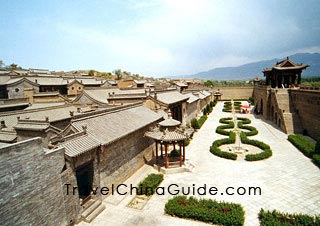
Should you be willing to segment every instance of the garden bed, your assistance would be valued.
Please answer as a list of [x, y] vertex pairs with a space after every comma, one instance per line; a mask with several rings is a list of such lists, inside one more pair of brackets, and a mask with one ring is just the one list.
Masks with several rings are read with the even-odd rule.
[[214, 200], [210, 199], [198, 199], [191, 197], [189, 198], [185, 196], [176, 196], [168, 201], [165, 206], [165, 213], [174, 216], [182, 218], [192, 219], [205, 222], [227, 226], [243, 226], [245, 217], [244, 215], [245, 213], [242, 206], [238, 204], [223, 202], [218, 202]]
[[259, 213], [259, 217], [260, 223], [261, 226], [319, 226], [320, 224], [320, 216], [314, 216], [302, 214], [294, 214], [282, 213], [275, 210], [271, 211], [266, 211], [262, 209], [261, 209]]

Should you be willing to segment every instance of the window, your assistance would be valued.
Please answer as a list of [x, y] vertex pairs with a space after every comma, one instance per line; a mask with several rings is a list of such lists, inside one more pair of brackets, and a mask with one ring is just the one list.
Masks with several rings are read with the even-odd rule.
[[81, 90], [81, 87], [78, 87], [79, 90]]
[[21, 90], [19, 88], [15, 88], [15, 92], [19, 92]]

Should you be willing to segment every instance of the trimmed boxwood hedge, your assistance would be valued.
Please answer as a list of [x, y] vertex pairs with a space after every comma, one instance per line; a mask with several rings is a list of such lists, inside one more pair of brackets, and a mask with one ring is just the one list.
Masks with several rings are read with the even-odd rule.
[[154, 194], [155, 190], [158, 186], [163, 180], [163, 174], [149, 174], [145, 179], [138, 184], [138, 195], [142, 195], [143, 194], [149, 196]]
[[199, 127], [201, 128], [204, 123], [207, 119], [207, 115], [204, 115], [200, 117], [198, 121]]
[[262, 209], [261, 209], [259, 213], [259, 217], [260, 223], [261, 226], [309, 226], [319, 226], [320, 224], [320, 216], [314, 216], [302, 214], [294, 214], [282, 213], [275, 210], [271, 211], [266, 211]]
[[227, 125], [222, 125], [217, 127], [216, 129], [216, 133], [223, 135], [225, 135], [229, 136], [229, 135], [231, 131], [224, 130], [226, 129], [230, 129], [234, 128], [234, 122], [233, 122], [231, 117], [227, 117], [229, 118], [222, 118], [218, 121], [221, 123], [222, 123]]
[[320, 167], [320, 155], [318, 154], [314, 154], [313, 157], [313, 161], [316, 165]]
[[224, 202], [218, 202], [214, 200], [210, 199], [198, 199], [191, 197], [189, 198], [185, 196], [176, 196], [171, 199], [165, 204], [165, 213], [174, 216], [182, 218], [192, 219], [205, 222], [209, 222], [213, 224], [217, 224], [227, 226], [243, 226], [245, 218], [243, 207], [239, 204]]
[[299, 134], [295, 135], [290, 135], [288, 136], [288, 140], [296, 147], [305, 155], [308, 157], [312, 158], [313, 154], [314, 154], [315, 144], [313, 143], [305, 137], [302, 135]]
[[247, 138], [247, 135], [243, 132], [240, 133], [241, 142], [245, 144], [249, 144], [257, 147], [263, 150], [262, 152], [255, 154], [248, 154], [245, 156], [245, 160], [250, 161], [256, 161], [268, 158], [272, 156], [272, 152], [269, 145], [268, 145], [263, 142], [256, 140], [252, 140]]
[[213, 142], [211, 147], [210, 148], [210, 152], [215, 155], [220, 157], [228, 159], [235, 160], [237, 159], [237, 155], [233, 153], [223, 151], [218, 147], [225, 144], [231, 144], [235, 142], [235, 136], [236, 136], [234, 132], [232, 131], [230, 131], [229, 134], [229, 138], [220, 139]]
[[244, 134], [245, 132], [246, 136], [252, 136], [258, 134], [258, 131], [255, 127], [251, 126], [243, 125], [243, 122], [239, 121], [241, 122], [238, 122], [238, 128], [248, 130], [250, 131], [246, 132], [248, 131], [243, 131]]

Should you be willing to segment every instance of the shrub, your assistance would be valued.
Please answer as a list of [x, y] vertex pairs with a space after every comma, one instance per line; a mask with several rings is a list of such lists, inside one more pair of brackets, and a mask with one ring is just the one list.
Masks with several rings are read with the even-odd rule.
[[210, 199], [197, 199], [192, 197], [188, 198], [185, 196], [176, 196], [171, 199], [165, 204], [165, 212], [170, 215], [179, 217], [184, 218], [192, 219], [210, 223], [228, 226], [240, 226], [244, 224], [244, 211], [242, 206], [234, 203], [220, 202]]
[[296, 135], [290, 135], [288, 136], [288, 140], [296, 147], [306, 156], [311, 158], [314, 153], [315, 148], [315, 144], [313, 143], [305, 137], [302, 135], [298, 134]]
[[211, 147], [210, 148], [210, 152], [215, 155], [220, 157], [228, 159], [235, 160], [237, 159], [237, 155], [233, 153], [223, 151], [218, 147], [225, 144], [231, 144], [235, 142], [235, 136], [236, 136], [234, 132], [230, 131], [229, 134], [229, 138], [220, 139], [213, 142]]
[[314, 154], [313, 157], [313, 161], [316, 165], [320, 167], [320, 155], [318, 154]]
[[185, 141], [184, 139], [184, 145], [187, 146], [190, 144], [190, 139], [188, 137]]
[[198, 121], [199, 128], [201, 128], [204, 123], [207, 119], [207, 115], [204, 115], [200, 117]]
[[246, 135], [247, 136], [252, 136], [258, 134], [258, 131], [255, 127], [251, 126], [246, 126], [242, 124], [244, 123], [240, 121], [239, 123], [238, 121], [238, 128], [243, 129], [249, 130], [249, 132], [243, 131]]
[[140, 195], [144, 194], [148, 196], [154, 194], [155, 190], [158, 186], [163, 180], [163, 174], [149, 174], [143, 181], [138, 184], [138, 195]]
[[314, 216], [302, 214], [294, 214], [282, 213], [275, 210], [271, 211], [266, 211], [262, 209], [261, 209], [259, 213], [259, 217], [260, 223], [261, 226], [267, 226], [271, 225], [276, 226], [293, 226], [291, 225], [300, 226], [315, 226], [319, 225], [320, 221], [320, 217], [318, 216]]
[[318, 139], [315, 146], [314, 153], [316, 154], [320, 154], [320, 139]]
[[245, 156], [245, 160], [250, 161], [255, 161], [262, 160], [268, 158], [272, 156], [272, 152], [269, 145], [268, 145], [263, 142], [256, 140], [252, 140], [248, 139], [245, 133], [243, 132], [240, 133], [241, 142], [245, 144], [249, 144], [257, 147], [264, 151], [261, 152], [256, 154], [248, 154]]
[[191, 121], [191, 127], [195, 129], [199, 129], [200, 127], [197, 119], [195, 118], [194, 117]]
[[208, 113], [206, 108], [204, 108], [202, 112], [203, 112], [203, 115], [207, 115]]

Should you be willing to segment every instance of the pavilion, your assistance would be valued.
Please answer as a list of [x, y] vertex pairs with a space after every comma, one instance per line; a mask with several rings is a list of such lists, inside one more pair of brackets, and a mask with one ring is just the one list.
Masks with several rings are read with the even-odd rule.
[[280, 62], [277, 62], [277, 64], [271, 68], [267, 68], [263, 71], [264, 75], [266, 78], [266, 85], [271, 85], [272, 88], [288, 88], [296, 86], [301, 84], [301, 76], [302, 70], [310, 66], [306, 64], [297, 64], [292, 61], [291, 61], [288, 56], [286, 59]]
[[[156, 161], [157, 165], [162, 165], [163, 161], [159, 162], [159, 144], [160, 146], [160, 156], [162, 160], [164, 157], [164, 165], [167, 170], [169, 167], [169, 161], [171, 166], [172, 167], [176, 166], [178, 162], [180, 167], [185, 160], [185, 140], [189, 139], [190, 134], [185, 130], [178, 127], [181, 123], [181, 122], [172, 118], [170, 109], [168, 113], [168, 118], [158, 124], [160, 125], [156, 127], [145, 133], [145, 136], [150, 138], [154, 140], [156, 145]], [[178, 153], [179, 161], [171, 161], [178, 157], [173, 155]], [[179, 147], [179, 152], [176, 148], [177, 144]]]

